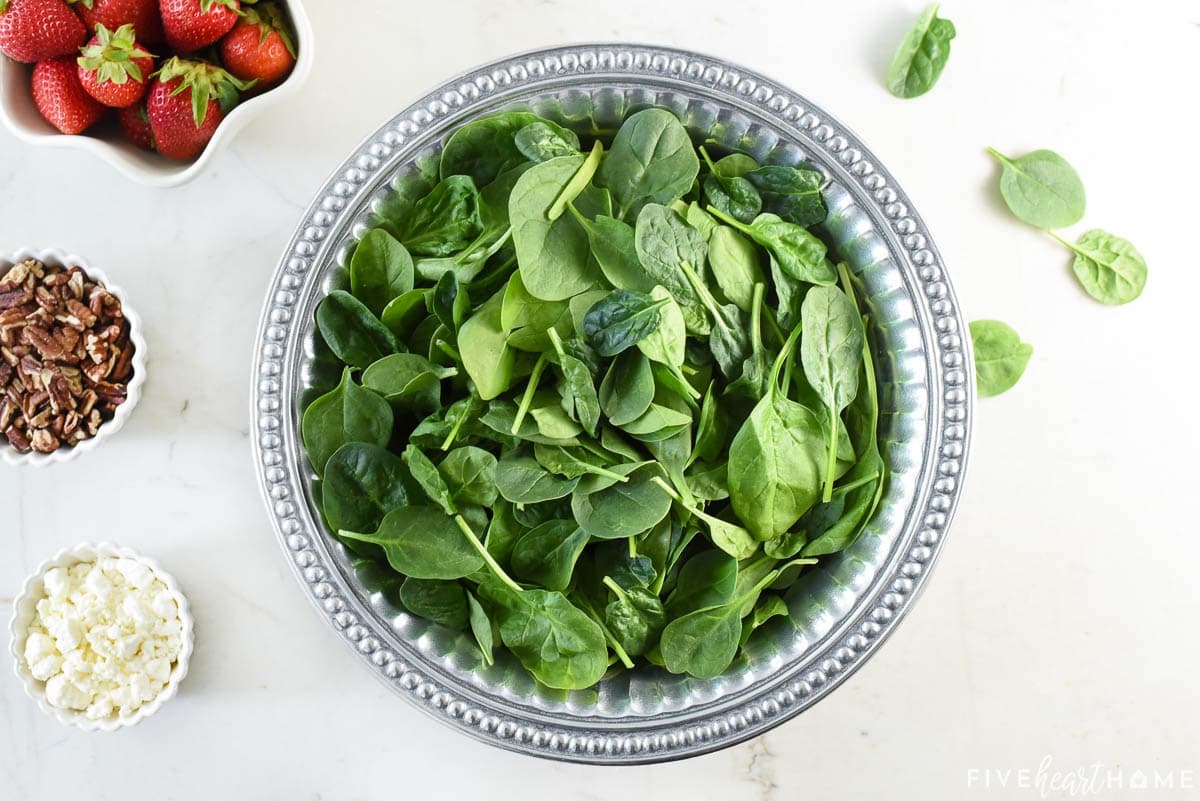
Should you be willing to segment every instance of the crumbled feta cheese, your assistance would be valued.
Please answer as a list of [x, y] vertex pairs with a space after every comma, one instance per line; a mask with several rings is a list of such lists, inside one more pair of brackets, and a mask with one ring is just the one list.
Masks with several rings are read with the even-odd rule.
[[33, 677], [46, 683], [46, 699], [56, 707], [81, 710], [91, 719], [130, 714], [158, 695], [169, 680], [172, 667], [182, 650], [182, 623], [176, 598], [148, 567], [134, 559], [106, 558], [97, 561], [49, 570], [43, 580], [45, 596], [36, 603], [36, 619], [31, 623], [24, 649], [25, 660]]
[[60, 597], [66, 594], [68, 586], [67, 577], [68, 579], [67, 571], [59, 567], [49, 569], [43, 578], [43, 585], [46, 596], [50, 598]]
[[87, 708], [91, 701], [91, 695], [71, 681], [66, 675], [61, 674], [51, 677], [46, 684], [46, 691], [47, 699], [51, 705], [58, 707], [78, 710]]
[[47, 635], [40, 633], [34, 633], [29, 636], [26, 642], [24, 655], [31, 672], [36, 679], [43, 681], [58, 673], [62, 662], [62, 658], [55, 647], [54, 641]]

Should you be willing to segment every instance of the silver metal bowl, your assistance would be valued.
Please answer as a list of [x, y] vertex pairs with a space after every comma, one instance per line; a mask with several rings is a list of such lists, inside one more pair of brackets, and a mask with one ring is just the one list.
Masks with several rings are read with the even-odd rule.
[[[974, 397], [972, 362], [956, 300], [930, 234], [895, 181], [846, 127], [801, 96], [759, 75], [711, 57], [665, 48], [617, 45], [580, 45], [530, 53], [481, 67], [438, 87], [370, 136], [341, 166], [311, 204], [272, 279], [258, 335], [252, 392], [253, 448], [259, 481], [275, 529], [308, 597], [377, 676], [420, 709], [480, 740], [516, 751], [568, 761], [615, 764], [656, 762], [701, 754], [748, 739], [794, 716], [827, 694], [865, 661], [910, 608], [939, 552], [958, 499], [969, 441]], [[808, 574], [787, 596], [791, 613], [751, 641], [750, 653], [718, 678], [704, 681], [643, 667], [584, 691], [553, 691], [540, 686], [510, 657], [488, 668], [467, 636], [412, 617], [391, 602], [395, 590], [377, 570], [356, 572], [346, 552], [325, 532], [313, 501], [314, 475], [306, 462], [298, 436], [301, 410], [314, 394], [337, 380], [314, 341], [313, 311], [329, 289], [346, 285], [346, 254], [367, 228], [373, 209], [396, 191], [410, 191], [451, 130], [471, 119], [505, 109], [526, 108], [570, 126], [610, 129], [635, 110], [651, 104], [675, 110], [698, 139], [711, 138], [771, 163], [809, 162], [828, 174], [830, 213], [823, 232], [863, 282], [880, 376], [883, 444], [890, 475], [883, 502], [860, 541]]]

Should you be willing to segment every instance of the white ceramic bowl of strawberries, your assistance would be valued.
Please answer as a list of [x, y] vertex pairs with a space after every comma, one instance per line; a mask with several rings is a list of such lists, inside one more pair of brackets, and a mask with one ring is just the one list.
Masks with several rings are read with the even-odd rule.
[[311, 71], [314, 35], [300, 0], [0, 0], [0, 111], [0, 116], [14, 135], [30, 144], [81, 149], [94, 153], [137, 182], [153, 186], [175, 186], [193, 179], [246, 122], [296, 92]]

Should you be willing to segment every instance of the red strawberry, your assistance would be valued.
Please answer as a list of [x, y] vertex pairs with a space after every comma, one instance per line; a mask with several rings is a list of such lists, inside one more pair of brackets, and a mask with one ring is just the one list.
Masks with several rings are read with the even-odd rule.
[[240, 5], [239, 0], [160, 0], [160, 9], [167, 42], [171, 49], [180, 53], [187, 53], [195, 51], [214, 43], [227, 33], [237, 22]]
[[87, 37], [87, 32], [80, 20], [62, 0], [0, 0], [0, 51], [18, 61], [32, 63], [60, 56], [75, 54]]
[[78, 134], [89, 128], [104, 116], [106, 108], [86, 92], [80, 82], [76, 61], [73, 57], [65, 56], [40, 62], [35, 65], [32, 75], [32, 93], [36, 107], [45, 119], [65, 134]]
[[296, 59], [296, 52], [282, 15], [273, 3], [264, 3], [244, 11], [242, 18], [221, 42], [221, 58], [226, 69], [240, 79], [257, 81], [261, 88], [278, 82], [293, 69]]
[[99, 22], [96, 27], [96, 36], [81, 50], [82, 54], [77, 60], [79, 77], [85, 91], [107, 106], [120, 108], [132, 105], [142, 98], [153, 71], [153, 56], [135, 42], [133, 25], [125, 24], [113, 32]]
[[156, 149], [154, 137], [145, 105], [141, 103], [136, 104], [120, 109], [117, 116], [120, 127], [128, 140], [141, 149], [152, 151]]
[[185, 160], [198, 156], [212, 137], [225, 115], [238, 101], [238, 92], [250, 86], [218, 67], [204, 62], [171, 57], [158, 72], [147, 99], [147, 112], [158, 151], [169, 158]]
[[164, 35], [158, 0], [66, 0], [71, 3], [89, 31], [95, 30], [96, 24], [101, 24], [113, 31], [126, 24], [133, 25], [137, 40], [145, 44], [155, 45], [164, 42]]

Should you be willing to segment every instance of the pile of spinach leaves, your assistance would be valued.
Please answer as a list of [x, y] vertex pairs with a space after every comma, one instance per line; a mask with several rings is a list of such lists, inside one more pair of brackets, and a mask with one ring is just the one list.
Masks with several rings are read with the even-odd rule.
[[526, 112], [503, 113], [468, 123], [449, 137], [426, 192], [386, 203], [349, 258], [349, 291], [331, 291], [315, 311], [319, 336], [343, 367], [340, 382], [305, 409], [301, 429], [325, 521], [357, 562], [398, 573], [397, 601], [413, 614], [471, 633], [488, 665], [498, 647], [507, 648], [544, 686], [582, 689], [640, 661], [701, 678], [727, 669], [756, 627], [788, 611], [781, 595], [817, 557], [843, 550], [858, 537], [882, 497], [886, 469], [877, 443], [879, 404], [864, 322], [848, 269], [829, 260], [825, 243], [808, 229], [825, 218], [821, 173], [804, 166], [761, 165], [743, 153], [715, 154], [696, 146], [674, 113], [650, 108], [631, 115], [611, 140], [582, 143], [578, 134]]

